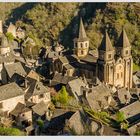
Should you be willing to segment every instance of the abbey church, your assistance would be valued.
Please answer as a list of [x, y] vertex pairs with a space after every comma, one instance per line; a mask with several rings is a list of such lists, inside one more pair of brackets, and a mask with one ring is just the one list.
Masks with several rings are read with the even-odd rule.
[[82, 19], [80, 19], [79, 30], [77, 37], [73, 39], [74, 45], [74, 47], [73, 54], [69, 55], [60, 56], [55, 62], [54, 60], [53, 69], [53, 70], [68, 76], [83, 76], [88, 79], [92, 79], [96, 77], [98, 77], [100, 81], [111, 86], [131, 88], [132, 87], [132, 83], [133, 61], [131, 53], [131, 45], [129, 41], [126, 33], [124, 29], [122, 31], [119, 38], [117, 43], [113, 46], [110, 40], [109, 36], [107, 32], [105, 32], [105, 34], [98, 49], [98, 56], [91, 50], [89, 49], [90, 43], [89, 39], [86, 34], [83, 23]]

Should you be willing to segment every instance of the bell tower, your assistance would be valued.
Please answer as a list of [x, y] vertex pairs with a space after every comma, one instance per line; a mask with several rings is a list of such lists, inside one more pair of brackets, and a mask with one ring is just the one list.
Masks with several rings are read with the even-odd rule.
[[97, 62], [98, 64], [98, 76], [101, 81], [107, 83], [111, 85], [114, 85], [114, 56], [115, 52], [114, 47], [113, 47], [109, 37], [107, 31], [106, 31], [101, 43], [101, 44], [98, 49], [99, 55]]
[[82, 19], [83, 18], [80, 18], [80, 22], [79, 29], [78, 37], [74, 39], [74, 53], [79, 57], [84, 57], [88, 54], [89, 48], [89, 40], [86, 34]]
[[116, 54], [118, 57], [122, 57], [124, 61], [124, 87], [126, 87], [131, 88], [132, 86], [132, 81], [133, 65], [133, 61], [131, 53], [131, 46], [125, 30], [123, 27], [122, 33], [121, 33], [118, 41], [116, 45]]

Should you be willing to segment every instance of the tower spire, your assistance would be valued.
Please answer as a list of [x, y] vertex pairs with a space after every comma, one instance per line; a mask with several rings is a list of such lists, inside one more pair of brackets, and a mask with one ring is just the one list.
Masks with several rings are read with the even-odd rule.
[[82, 17], [81, 19], [80, 17], [80, 22], [79, 31], [78, 38], [79, 40], [83, 40], [87, 39], [87, 37], [83, 23]]
[[110, 40], [109, 36], [107, 32], [107, 29], [105, 32], [105, 36], [104, 36], [100, 46], [99, 49], [100, 50], [106, 51], [110, 51], [114, 50], [114, 47], [113, 49], [112, 44]]
[[119, 47], [126, 48], [127, 47], [131, 47], [130, 43], [125, 30], [123, 26], [122, 32], [119, 38], [118, 42], [116, 46]]

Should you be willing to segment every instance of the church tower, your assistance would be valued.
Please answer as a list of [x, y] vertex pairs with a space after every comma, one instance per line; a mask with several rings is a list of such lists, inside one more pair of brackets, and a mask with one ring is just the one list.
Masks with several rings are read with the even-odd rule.
[[74, 50], [75, 54], [79, 57], [84, 57], [88, 54], [89, 48], [89, 40], [86, 34], [83, 23], [82, 18], [80, 18], [80, 22], [79, 29], [78, 37], [74, 39]]
[[98, 49], [99, 55], [97, 62], [98, 66], [97, 69], [98, 67], [98, 76], [101, 81], [107, 83], [111, 85], [114, 85], [114, 56], [115, 52], [114, 47], [113, 47], [109, 37], [107, 31], [106, 31], [101, 43], [101, 44]]
[[121, 57], [123, 59], [124, 71], [124, 85], [122, 86], [130, 88], [132, 87], [132, 81], [133, 65], [133, 61], [131, 53], [131, 46], [126, 33], [124, 27], [123, 30], [116, 45], [116, 53], [117, 57]]

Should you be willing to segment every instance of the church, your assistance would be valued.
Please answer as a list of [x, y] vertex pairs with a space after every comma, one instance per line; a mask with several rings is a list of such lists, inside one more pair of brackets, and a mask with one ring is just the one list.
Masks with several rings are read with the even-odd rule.
[[128, 89], [132, 87], [132, 81], [133, 65], [133, 61], [131, 53], [131, 45], [129, 41], [126, 33], [124, 29], [122, 31], [119, 38], [117, 43], [113, 46], [110, 39], [108, 34], [107, 31], [106, 31], [104, 36], [99, 47], [98, 48], [98, 56], [95, 55], [93, 51], [89, 49], [90, 43], [89, 38], [87, 37], [83, 22], [81, 17], [80, 21], [78, 34], [76, 38], [75, 37], [73, 41], [74, 43], [74, 47], [73, 54], [67, 55], [59, 56], [59, 58], [55, 60], [52, 66], [54, 72], [58, 72], [68, 76], [83, 76], [88, 79], [92, 79], [96, 77], [98, 77], [100, 81], [111, 86], [120, 87], [124, 87], [128, 88]]

